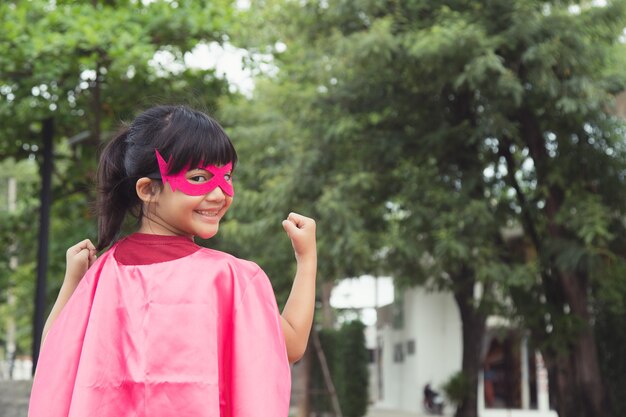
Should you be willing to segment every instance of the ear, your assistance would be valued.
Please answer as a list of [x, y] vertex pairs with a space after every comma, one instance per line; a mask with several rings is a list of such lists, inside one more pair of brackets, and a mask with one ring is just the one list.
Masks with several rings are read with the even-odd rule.
[[136, 183], [136, 192], [139, 198], [145, 203], [154, 202], [159, 193], [159, 188], [151, 178], [143, 177], [138, 179]]

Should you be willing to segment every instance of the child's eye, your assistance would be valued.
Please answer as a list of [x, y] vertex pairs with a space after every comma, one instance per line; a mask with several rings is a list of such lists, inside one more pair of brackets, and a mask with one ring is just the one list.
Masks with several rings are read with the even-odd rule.
[[195, 175], [191, 177], [190, 176], [189, 181], [193, 182], [200, 183], [207, 181], [209, 181], [208, 180], [207, 176], [203, 175]]
[[232, 173], [228, 173], [224, 175], [224, 179], [228, 182], [230, 182], [232, 179]]

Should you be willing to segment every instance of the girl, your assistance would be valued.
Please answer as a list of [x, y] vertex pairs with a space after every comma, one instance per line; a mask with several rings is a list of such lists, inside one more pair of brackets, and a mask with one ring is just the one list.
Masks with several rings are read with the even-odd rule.
[[[87, 240], [69, 249], [66, 279], [46, 326], [43, 343], [31, 395], [29, 417], [65, 417], [69, 416], [136, 417], [186, 416], [273, 417], [287, 416], [290, 386], [289, 360], [297, 360], [304, 351], [313, 316], [316, 267], [315, 222], [292, 212], [282, 224], [292, 242], [298, 264], [292, 292], [281, 317], [268, 278], [256, 264], [195, 245], [192, 237], [210, 238], [218, 232], [219, 222], [230, 206], [234, 193], [231, 176], [237, 157], [232, 144], [218, 123], [204, 114], [185, 107], [158, 106], [142, 113], [103, 150], [98, 170], [99, 250], [115, 243], [95, 261], [95, 247]], [[127, 212], [139, 218], [139, 231], [115, 242]]]

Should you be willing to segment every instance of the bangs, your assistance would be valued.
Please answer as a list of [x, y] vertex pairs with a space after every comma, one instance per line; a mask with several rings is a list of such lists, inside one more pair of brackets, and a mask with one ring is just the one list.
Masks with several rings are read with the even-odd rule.
[[234, 170], [237, 160], [237, 154], [229, 138], [217, 121], [203, 113], [183, 107], [178, 107], [169, 115], [168, 125], [157, 135], [161, 138], [155, 138], [155, 145], [163, 157], [168, 162], [169, 174], [176, 174], [187, 166], [191, 169], [198, 166], [215, 165], [224, 165], [231, 162]]

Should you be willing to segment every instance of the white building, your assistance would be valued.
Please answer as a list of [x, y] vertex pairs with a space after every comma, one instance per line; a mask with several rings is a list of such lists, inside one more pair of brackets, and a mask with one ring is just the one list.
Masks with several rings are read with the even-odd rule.
[[[379, 353], [371, 372], [372, 399], [378, 408], [384, 408], [408, 412], [423, 413], [423, 388], [428, 383], [438, 391], [450, 377], [461, 369], [462, 347], [461, 320], [452, 294], [427, 292], [419, 287], [403, 291], [392, 304], [379, 308], [375, 339]], [[479, 376], [478, 396], [479, 400], [479, 416], [484, 417], [557, 417], [557, 412], [550, 410], [547, 372], [539, 353], [529, 349], [526, 338], [518, 332], [504, 327], [492, 318], [488, 321], [488, 328], [483, 345], [484, 369]]]

